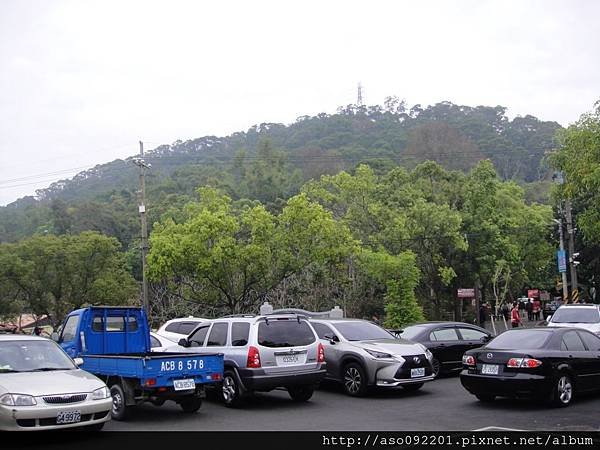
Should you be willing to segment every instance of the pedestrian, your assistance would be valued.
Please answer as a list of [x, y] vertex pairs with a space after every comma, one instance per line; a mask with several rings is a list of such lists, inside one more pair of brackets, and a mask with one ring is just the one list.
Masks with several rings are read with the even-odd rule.
[[501, 308], [501, 313], [503, 314], [504, 318], [506, 321], [510, 320], [510, 309], [509, 305], [505, 302], [503, 302]]
[[533, 301], [532, 310], [534, 320], [539, 321], [540, 319], [541, 304], [540, 300], [536, 299]]
[[479, 308], [479, 324], [481, 327], [485, 327], [485, 323], [487, 319], [487, 315], [486, 306], [485, 304], [481, 304]]
[[527, 303], [525, 305], [525, 309], [527, 313], [527, 317], [529, 321], [533, 320], [533, 307], [532, 302], [528, 299]]
[[519, 312], [518, 303], [514, 303], [511, 312], [511, 319], [512, 327], [515, 328], [520, 326], [521, 320]]

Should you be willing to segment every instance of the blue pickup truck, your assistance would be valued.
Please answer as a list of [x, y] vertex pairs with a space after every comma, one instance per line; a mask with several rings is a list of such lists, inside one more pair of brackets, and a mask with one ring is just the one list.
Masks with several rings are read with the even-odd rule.
[[102, 379], [110, 389], [113, 401], [112, 416], [114, 420], [124, 420], [134, 406], [144, 402], [150, 402], [160, 407], [168, 400], [177, 402], [185, 413], [196, 412], [201, 406], [205, 385], [221, 382], [223, 373], [223, 355], [203, 353], [152, 353], [151, 348], [148, 322], [144, 309], [131, 307], [89, 307], [71, 312], [62, 324], [60, 335], [53, 336], [66, 352], [85, 370]]

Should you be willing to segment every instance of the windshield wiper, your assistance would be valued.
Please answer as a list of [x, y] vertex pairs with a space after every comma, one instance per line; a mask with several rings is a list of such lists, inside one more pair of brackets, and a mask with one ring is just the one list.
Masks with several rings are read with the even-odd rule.
[[41, 367], [43, 368], [38, 368], [30, 370], [29, 372], [37, 372], [48, 371], [67, 370], [71, 370], [73, 369], [69, 368], [51, 367]]
[[19, 373], [22, 371], [10, 369], [0, 369], [0, 373]]

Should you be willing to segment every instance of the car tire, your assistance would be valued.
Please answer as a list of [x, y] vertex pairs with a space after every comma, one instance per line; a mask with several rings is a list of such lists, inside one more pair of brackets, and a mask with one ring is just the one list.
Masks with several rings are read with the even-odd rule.
[[346, 394], [355, 397], [360, 397], [366, 395], [368, 387], [367, 382], [367, 378], [364, 370], [360, 364], [352, 362], [345, 365], [343, 371], [343, 386]]
[[290, 396], [294, 402], [305, 402], [309, 400], [313, 396], [314, 390], [314, 386], [310, 385], [304, 385], [300, 386], [291, 386], [287, 388], [288, 392]]
[[574, 383], [572, 377], [568, 374], [562, 371], [555, 380], [553, 384], [553, 388], [551, 400], [551, 404], [556, 407], [566, 407], [570, 405], [575, 394]]
[[438, 378], [440, 376], [441, 372], [441, 365], [438, 359], [434, 357], [431, 362], [434, 378]]
[[191, 414], [196, 412], [200, 409], [202, 405], [202, 401], [200, 397], [195, 395], [184, 399], [179, 404], [182, 410], [186, 413]]
[[223, 380], [221, 384], [221, 390], [220, 394], [221, 400], [225, 406], [230, 407], [236, 407], [240, 405], [242, 399], [241, 394], [240, 387], [235, 372], [231, 370], [225, 370], [223, 376]]
[[475, 394], [476, 398], [481, 402], [486, 403], [490, 403], [494, 401], [495, 399], [495, 395], [487, 394]]
[[113, 403], [111, 409], [111, 416], [113, 420], [121, 421], [126, 420], [130, 413], [130, 408], [126, 404], [126, 396], [124, 391], [120, 384], [114, 384], [110, 387], [110, 391]]

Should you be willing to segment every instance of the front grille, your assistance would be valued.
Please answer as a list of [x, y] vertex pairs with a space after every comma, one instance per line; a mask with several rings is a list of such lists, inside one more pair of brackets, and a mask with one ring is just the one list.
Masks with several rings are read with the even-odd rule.
[[72, 394], [52, 396], [47, 396], [43, 397], [44, 401], [49, 404], [65, 404], [81, 402], [87, 398], [87, 394]]
[[17, 419], [16, 421], [18, 426], [21, 427], [35, 427], [36, 423], [36, 420], [34, 419]]
[[411, 369], [416, 368], [425, 368], [425, 376], [430, 376], [432, 373], [431, 366], [428, 360], [424, 354], [419, 354], [417, 355], [413, 355], [401, 356], [405, 361], [402, 365], [397, 371], [394, 378], [399, 379], [411, 379]]

